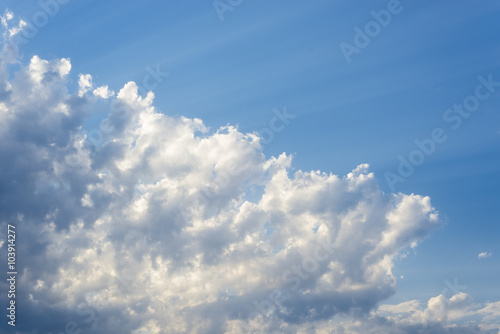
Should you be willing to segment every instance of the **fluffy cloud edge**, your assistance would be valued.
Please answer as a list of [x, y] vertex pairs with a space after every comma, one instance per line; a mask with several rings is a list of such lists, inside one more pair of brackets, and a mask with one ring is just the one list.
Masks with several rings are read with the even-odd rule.
[[[0, 84], [1, 152], [13, 162], [3, 167], [2, 182], [10, 194], [2, 197], [2, 222], [16, 221], [32, 245], [24, 244], [22, 250], [27, 260], [21, 279], [24, 289], [20, 297], [32, 314], [25, 331], [60, 332], [76, 315], [81, 316], [76, 325], [96, 333], [105, 333], [119, 326], [122, 332], [183, 333], [239, 333], [244, 330], [265, 333], [332, 332], [345, 333], [412, 332], [436, 332], [493, 333], [498, 315], [498, 303], [471, 306], [470, 296], [461, 293], [448, 299], [441, 295], [428, 300], [426, 308], [419, 308], [417, 300], [392, 306], [377, 306], [394, 292], [396, 280], [392, 273], [395, 259], [407, 248], [414, 247], [440, 225], [436, 211], [426, 196], [382, 193], [367, 164], [362, 164], [344, 177], [326, 173], [297, 171], [290, 177], [292, 156], [264, 157], [258, 135], [240, 133], [237, 128], [228, 125], [210, 133], [201, 120], [169, 117], [156, 111], [153, 105], [154, 93], [141, 97], [134, 82], [127, 83], [116, 95], [106, 86], [94, 88], [91, 75], [80, 75], [78, 92], [68, 92], [67, 81], [72, 66], [69, 59], [44, 60], [36, 56], [10, 80], [5, 69], [12, 61], [12, 52], [1, 57], [3, 80]], [[98, 129], [82, 133], [83, 120], [93, 117], [98, 104], [108, 110]], [[448, 322], [479, 315], [487, 323], [478, 325], [456, 325]], [[13, 15], [5, 14], [1, 24], [6, 28]], [[31, 203], [15, 203], [28, 192]], [[27, 179], [25, 188], [7, 182]], [[12, 46], [5, 44], [2, 50], [17, 50]], [[61, 318], [52, 325], [46, 319]]]

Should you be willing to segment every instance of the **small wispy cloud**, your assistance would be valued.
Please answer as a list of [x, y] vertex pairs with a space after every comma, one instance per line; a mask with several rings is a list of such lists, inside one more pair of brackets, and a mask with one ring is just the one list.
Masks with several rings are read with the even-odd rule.
[[478, 259], [480, 259], [487, 258], [492, 256], [492, 253], [490, 252], [482, 252], [478, 254]]

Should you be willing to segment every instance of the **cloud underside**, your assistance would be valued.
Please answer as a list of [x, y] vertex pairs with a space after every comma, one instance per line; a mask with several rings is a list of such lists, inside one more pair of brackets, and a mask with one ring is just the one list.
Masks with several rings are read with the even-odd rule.
[[[440, 226], [437, 213], [426, 196], [384, 193], [378, 188], [376, 179], [364, 163], [345, 176], [319, 172], [292, 171], [292, 157], [284, 153], [277, 157], [265, 157], [260, 139], [255, 133], [242, 133], [234, 126], [224, 126], [212, 132], [201, 120], [167, 116], [153, 107], [154, 95], [140, 96], [136, 84], [130, 81], [116, 94], [106, 86], [94, 87], [91, 75], [81, 75], [76, 91], [69, 90], [71, 64], [69, 59], [44, 60], [34, 56], [27, 64], [11, 62], [13, 46], [3, 46], [0, 75], [0, 223], [17, 223], [19, 239], [17, 251], [23, 270], [18, 279], [18, 302], [23, 305], [23, 321], [15, 327], [21, 333], [60, 333], [69, 325], [94, 333], [329, 333], [471, 333], [488, 332], [492, 327], [469, 324], [454, 326], [450, 299], [442, 302], [446, 307], [438, 318], [425, 316], [430, 306], [401, 305], [379, 309], [378, 305], [394, 293], [396, 280], [392, 273], [394, 261]], [[462, 309], [465, 316], [478, 316], [488, 320], [499, 312], [497, 304], [479, 306], [468, 303]]]

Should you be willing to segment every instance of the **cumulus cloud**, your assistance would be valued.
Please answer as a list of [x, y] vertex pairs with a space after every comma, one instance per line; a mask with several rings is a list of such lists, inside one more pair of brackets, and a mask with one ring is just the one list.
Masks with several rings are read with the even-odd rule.
[[[372, 313], [372, 316], [381, 317], [390, 323], [405, 329], [405, 333], [417, 332], [424, 333], [498, 333], [500, 329], [498, 322], [498, 318], [500, 314], [499, 302], [493, 303], [489, 302], [484, 304], [474, 303], [471, 296], [463, 292], [459, 292], [449, 297], [442, 295], [430, 298], [426, 304], [416, 300], [407, 301], [397, 305], [381, 305], [378, 310]], [[464, 324], [459, 327], [457, 323]]]
[[[22, 64], [15, 74], [9, 75], [9, 61], [0, 62], [0, 154], [4, 162], [0, 165], [0, 224], [17, 223], [19, 233], [18, 254], [23, 270], [19, 277], [19, 303], [23, 305], [23, 322], [16, 327], [19, 333], [60, 333], [68, 326], [96, 333], [218, 333], [329, 332], [328, 328], [337, 328], [339, 333], [375, 333], [377, 328], [389, 333], [404, 332], [404, 326], [418, 326], [410, 319], [425, 318], [426, 311], [417, 311], [415, 302], [380, 310], [393, 313], [406, 312], [413, 316], [406, 322], [394, 316], [375, 313], [379, 304], [395, 292], [396, 279], [392, 272], [395, 260], [408, 248], [414, 247], [440, 225], [437, 212], [432, 206], [429, 197], [412, 194], [384, 194], [366, 163], [344, 176], [316, 171], [292, 171], [292, 156], [284, 153], [277, 157], [265, 157], [258, 134], [241, 132], [232, 125], [210, 130], [201, 120], [167, 116], [154, 108], [154, 93], [140, 96], [135, 82], [128, 82], [116, 95], [105, 86], [94, 89], [91, 75], [80, 75], [78, 92], [68, 89], [71, 66], [70, 59], [44, 60], [35, 55], [27, 65]], [[447, 321], [455, 319], [455, 309], [467, 301], [462, 295], [445, 302], [439, 297], [429, 302], [428, 309], [442, 302], [447, 310], [428, 328], [447, 328]], [[475, 312], [485, 318], [498, 316], [498, 304], [489, 304]], [[472, 333], [481, 328], [465, 327], [452, 333]], [[94, 128], [84, 128], [84, 122], [90, 119], [99, 120]]]
[[94, 97], [95, 96], [100, 97], [104, 99], [114, 96], [115, 92], [109, 89], [110, 88], [106, 85], [107, 86], [101, 86], [93, 90]]
[[492, 256], [492, 253], [490, 252], [482, 252], [478, 254], [478, 259], [480, 259], [487, 258]]
[[87, 75], [80, 74], [78, 83], [79, 85], [79, 90], [78, 95], [81, 97], [89, 90], [91, 89], [93, 85], [92, 80], [92, 76], [89, 74], [85, 74]]

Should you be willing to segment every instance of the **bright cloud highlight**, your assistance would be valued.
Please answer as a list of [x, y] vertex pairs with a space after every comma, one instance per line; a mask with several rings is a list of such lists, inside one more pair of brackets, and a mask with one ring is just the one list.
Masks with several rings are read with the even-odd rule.
[[[19, 301], [26, 311], [19, 333], [59, 333], [70, 327], [94, 333], [322, 333], [407, 333], [424, 327], [424, 333], [475, 333], [497, 330], [493, 322], [498, 316], [498, 304], [473, 305], [466, 294], [433, 297], [423, 309], [416, 300], [388, 307], [380, 304], [394, 293], [397, 281], [393, 273], [394, 263], [406, 249], [415, 247], [441, 224], [429, 197], [412, 194], [387, 194], [381, 191], [367, 164], [360, 165], [344, 176], [316, 171], [292, 171], [292, 156], [284, 153], [277, 157], [265, 157], [260, 139], [256, 133], [243, 133], [230, 124], [211, 131], [202, 120], [168, 116], [154, 108], [154, 93], [140, 96], [135, 82], [126, 83], [116, 95], [106, 86], [95, 88], [90, 74], [79, 76], [77, 92], [68, 89], [71, 67], [70, 59], [45, 60], [35, 56], [11, 75], [8, 58], [0, 58], [0, 153], [4, 161], [0, 166], [0, 223], [16, 222], [22, 238], [18, 247], [24, 270], [19, 277]], [[453, 321], [470, 316], [490, 321], [485, 326], [472, 323], [455, 325]], [[94, 119], [95, 128], [85, 128], [84, 123]]]

